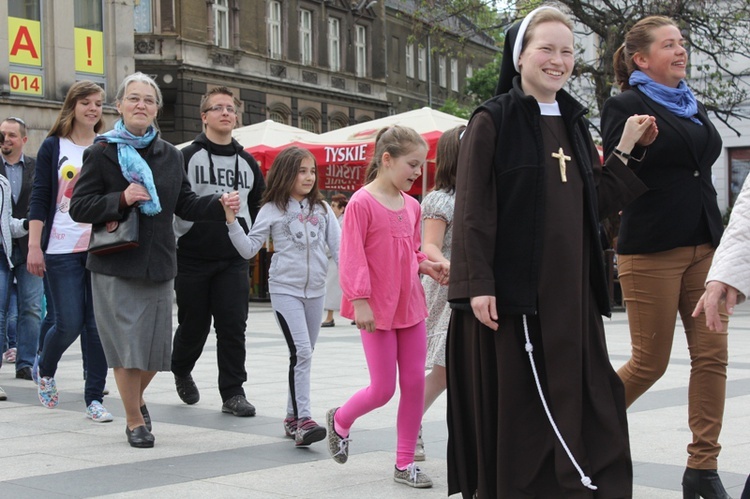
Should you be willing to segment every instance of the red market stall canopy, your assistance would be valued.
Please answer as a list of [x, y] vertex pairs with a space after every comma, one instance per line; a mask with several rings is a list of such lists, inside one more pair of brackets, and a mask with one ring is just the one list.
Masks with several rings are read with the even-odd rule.
[[312, 134], [301, 139], [296, 138], [283, 146], [271, 149], [255, 146], [245, 148], [257, 158], [256, 153], [265, 157], [262, 165], [264, 173], [268, 171], [274, 158], [285, 146], [294, 145], [310, 150], [316, 159], [319, 185], [322, 190], [352, 192], [363, 186], [365, 170], [374, 152], [374, 141], [379, 130], [386, 126], [400, 125], [414, 128], [428, 143], [428, 165], [421, 184], [416, 184], [408, 193], [417, 195], [423, 193], [430, 186], [434, 184], [434, 160], [437, 141], [444, 131], [460, 125], [465, 125], [467, 120], [428, 108], [423, 108], [354, 125], [319, 135]]

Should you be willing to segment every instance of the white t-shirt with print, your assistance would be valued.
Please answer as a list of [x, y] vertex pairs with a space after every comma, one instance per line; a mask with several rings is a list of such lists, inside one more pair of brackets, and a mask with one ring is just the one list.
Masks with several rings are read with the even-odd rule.
[[59, 138], [60, 147], [59, 162], [57, 166], [58, 178], [58, 189], [56, 199], [56, 209], [46, 253], [53, 254], [66, 254], [75, 253], [87, 250], [91, 231], [91, 224], [77, 223], [70, 217], [69, 212], [73, 189], [79, 177], [82, 164], [83, 153], [87, 146], [80, 146], [65, 138]]

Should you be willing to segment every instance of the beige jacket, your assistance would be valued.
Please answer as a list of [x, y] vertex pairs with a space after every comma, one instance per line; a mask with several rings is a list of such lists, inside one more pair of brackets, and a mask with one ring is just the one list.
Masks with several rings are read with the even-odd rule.
[[727, 227], [723, 234], [720, 244], [715, 253], [706, 281], [720, 281], [734, 287], [741, 293], [738, 297], [738, 303], [743, 302], [750, 292], [750, 181], [746, 180], [736, 201]]

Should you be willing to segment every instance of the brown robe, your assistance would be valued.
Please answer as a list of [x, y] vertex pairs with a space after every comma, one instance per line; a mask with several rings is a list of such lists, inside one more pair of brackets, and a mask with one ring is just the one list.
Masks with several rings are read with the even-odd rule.
[[[544, 394], [558, 428], [579, 465], [598, 488], [596, 492], [583, 487], [580, 477], [555, 435], [542, 407], [525, 347], [523, 319], [518, 315], [500, 315], [498, 332], [493, 332], [475, 319], [471, 310], [454, 309], [448, 336], [449, 443], [448, 454], [449, 494], [461, 492], [464, 497], [495, 498], [555, 497], [578, 498], [611, 498], [632, 496], [632, 466], [630, 458], [623, 386], [609, 362], [602, 322], [590, 281], [592, 235], [584, 204], [583, 180], [575, 157], [566, 163], [567, 182], [561, 182], [559, 161], [551, 156], [561, 145], [567, 156], [574, 156], [561, 117], [542, 117], [542, 130], [546, 157], [543, 247], [538, 285], [538, 315], [526, 316], [534, 359]], [[461, 168], [492, 163], [495, 141], [493, 120], [486, 113], [477, 115], [463, 139]], [[471, 193], [465, 193], [464, 199], [473, 199]]]

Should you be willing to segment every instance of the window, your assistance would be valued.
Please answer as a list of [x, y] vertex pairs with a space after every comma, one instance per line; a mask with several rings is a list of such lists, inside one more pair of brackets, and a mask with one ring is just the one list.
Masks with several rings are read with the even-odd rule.
[[214, 27], [214, 44], [219, 47], [224, 48], [229, 48], [229, 11], [228, 0], [215, 0], [213, 5]]
[[277, 1], [271, 1], [269, 4], [268, 34], [269, 38], [269, 56], [274, 59], [280, 59], [282, 54], [282, 36], [281, 13], [281, 2]]
[[418, 77], [420, 81], [427, 81], [427, 62], [426, 47], [419, 47], [418, 52]]
[[446, 57], [442, 55], [438, 57], [439, 85], [444, 88], [447, 86], [447, 77], [446, 70], [447, 72], [446, 63]]
[[45, 47], [41, 40], [44, 32], [44, 24], [41, 18], [41, 0], [15, 0], [8, 2], [3, 2], [3, 7], [8, 11], [3, 21], [7, 30], [5, 34], [5, 39], [8, 44], [6, 55], [9, 64], [3, 74], [3, 82], [9, 85], [10, 95], [21, 95], [27, 97], [45, 97]]
[[405, 70], [406, 76], [410, 78], [414, 78], [414, 45], [409, 43], [406, 47], [405, 58]]
[[335, 130], [349, 126], [349, 120], [348, 116], [341, 112], [336, 112], [329, 117], [329, 131]]
[[305, 65], [311, 65], [313, 57], [312, 54], [313, 49], [312, 32], [312, 12], [308, 10], [300, 10], [300, 24], [299, 28], [300, 32], [300, 62]]
[[134, 11], [134, 31], [137, 33], [149, 33], [153, 31], [152, 10], [152, 0], [139, 0], [135, 2]]
[[729, 205], [733, 206], [741, 190], [747, 176], [750, 171], [750, 148], [728, 148], [729, 162]]
[[340, 71], [341, 67], [341, 52], [340, 29], [340, 22], [338, 18], [330, 17], [328, 20], [328, 39], [329, 61], [329, 66], [331, 71], [336, 72]]
[[451, 74], [451, 90], [457, 93], [459, 89], [458, 68], [458, 60], [455, 58], [451, 58], [450, 62]]
[[401, 69], [400, 66], [401, 57], [400, 40], [397, 36], [392, 36], [391, 41], [390, 55], [391, 63], [391, 67], [394, 72], [399, 73]]
[[473, 67], [471, 64], [467, 64], [466, 67], [466, 78], [469, 79], [473, 77]]
[[[103, 0], [74, 0], [73, 8], [75, 43], [74, 41], [75, 68], [77, 79], [89, 78], [103, 85], [105, 81], [103, 77], [105, 73], [103, 34]], [[83, 75], [99, 75], [92, 78]]]
[[316, 109], [310, 108], [306, 108], [301, 114], [299, 120], [299, 127], [304, 130], [314, 133], [320, 133], [319, 124], [321, 120], [320, 113]]
[[40, 0], [25, 0], [21, 1], [16, 0], [7, 2], [8, 8], [8, 16], [24, 19], [39, 21], [41, 20], [40, 4]]
[[366, 32], [366, 26], [356, 25], [356, 41], [355, 45], [356, 49], [356, 76], [361, 77], [365, 77], [367, 73], [367, 55]]
[[80, 28], [97, 31], [102, 31], [102, 0], [75, 0], [74, 5], [74, 24], [76, 28]]

